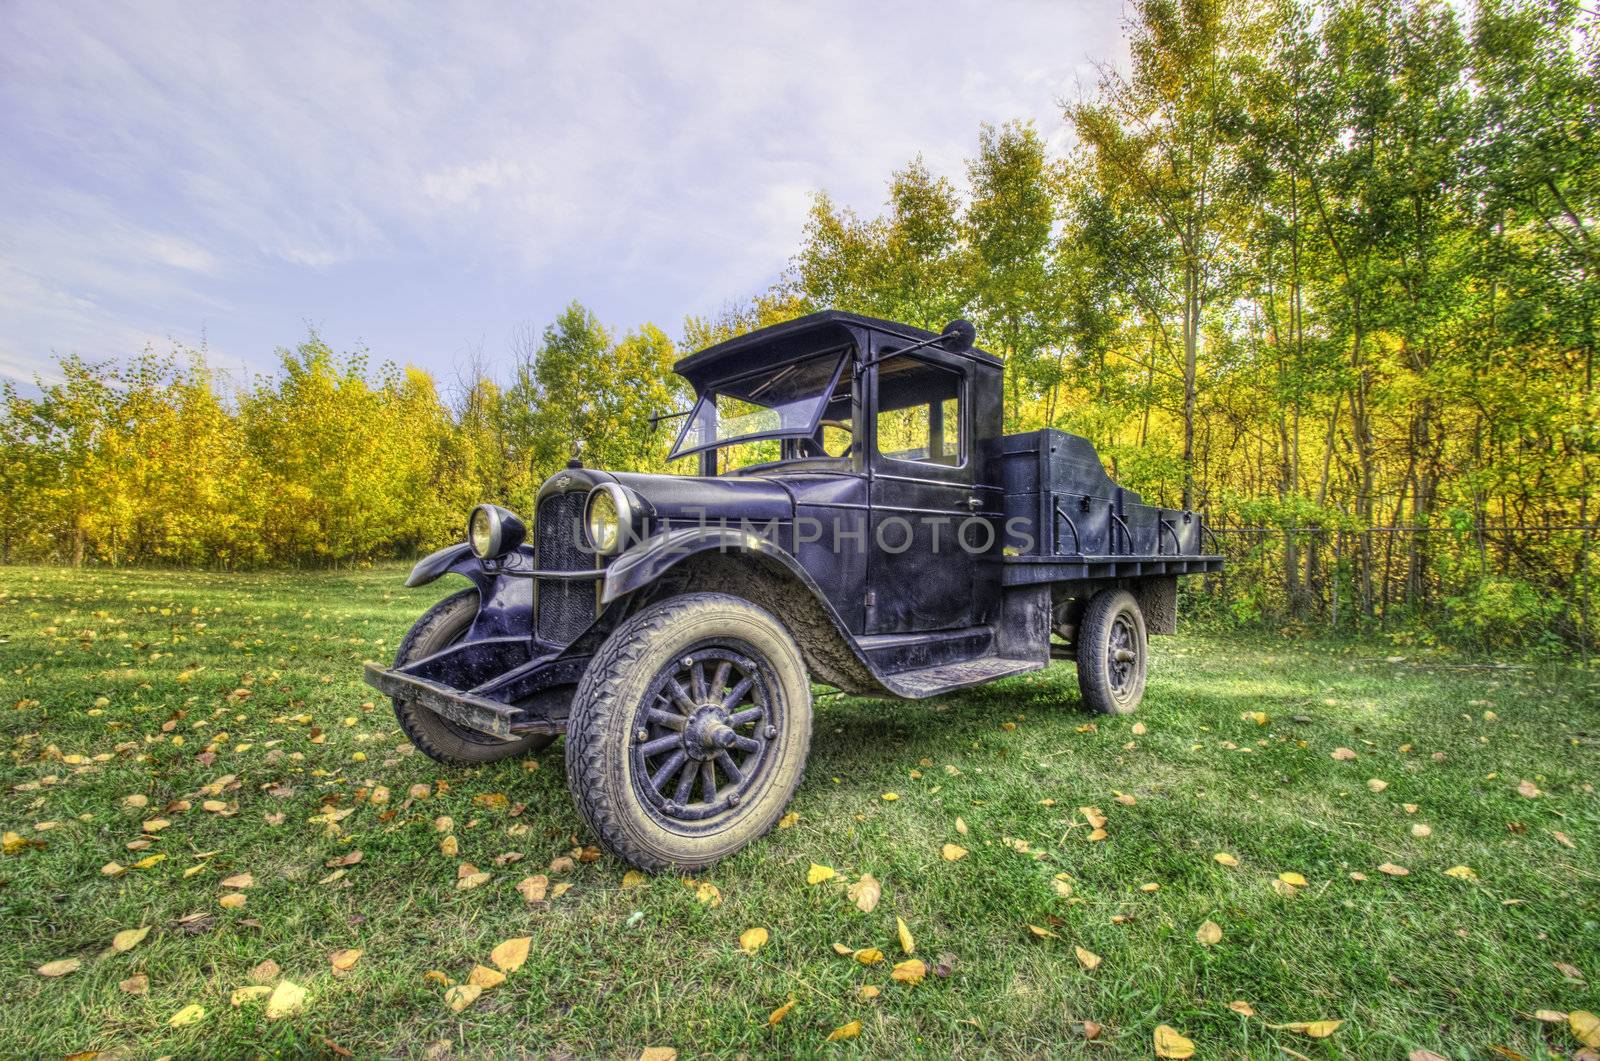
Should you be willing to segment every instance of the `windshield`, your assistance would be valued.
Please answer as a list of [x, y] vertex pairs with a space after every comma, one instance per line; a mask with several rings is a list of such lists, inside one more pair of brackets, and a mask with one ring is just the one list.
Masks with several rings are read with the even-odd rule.
[[847, 349], [836, 349], [712, 385], [705, 390], [694, 407], [669, 459], [673, 459], [713, 447], [724, 447], [760, 439], [813, 436], [830, 401]]

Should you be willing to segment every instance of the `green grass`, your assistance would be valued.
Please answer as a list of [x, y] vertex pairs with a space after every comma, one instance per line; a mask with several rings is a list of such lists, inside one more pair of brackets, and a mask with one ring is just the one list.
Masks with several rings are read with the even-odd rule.
[[[1070, 665], [924, 704], [820, 697], [809, 774], [793, 806], [800, 820], [704, 875], [723, 896], [713, 908], [672, 877], [622, 891], [623, 865], [607, 856], [551, 877], [572, 890], [540, 905], [526, 904], [514, 885], [592, 838], [583, 835], [565, 787], [558, 745], [532, 761], [457, 772], [409, 752], [388, 708], [358, 681], [361, 660], [389, 657], [411, 620], [445, 588], [400, 589], [401, 573], [228, 575], [0, 569], [0, 691], [6, 751], [0, 822], [31, 844], [0, 858], [0, 1056], [49, 1056], [100, 1048], [141, 1056], [329, 1053], [329, 1042], [362, 1056], [428, 1053], [634, 1056], [645, 1046], [676, 1046], [681, 1056], [900, 1054], [1150, 1056], [1152, 1029], [1166, 1022], [1196, 1041], [1201, 1056], [1401, 1057], [1418, 1046], [1465, 1059], [1501, 1046], [1530, 1057], [1577, 1048], [1564, 1025], [1538, 1023], [1534, 1010], [1600, 1009], [1600, 671], [1539, 665], [1494, 669], [1423, 656], [1388, 662], [1382, 647], [1191, 635], [1159, 640], [1146, 704], [1129, 719], [1082, 715]], [[533, 936], [529, 962], [458, 1015], [428, 970], [460, 982], [505, 937]], [[879, 947], [896, 962], [895, 916], [914, 931], [918, 956], [951, 968], [912, 988], [832, 952], [831, 943]], [[302, 1013], [268, 1022], [260, 1001], [233, 1008], [229, 995], [268, 957], [309, 994]], [[882, 904], [866, 915], [845, 899], [844, 883], [869, 872], [883, 883]], [[241, 871], [255, 876], [244, 909], [221, 909], [219, 881]], [[1269, 1024], [1342, 1019], [1334, 1036], [1318, 1041]], [[1110, 837], [1088, 843], [1078, 806], [1102, 807]], [[223, 815], [203, 810], [201, 788], [232, 774]], [[151, 935], [126, 954], [106, 952], [116, 931], [144, 925]], [[334, 977], [327, 954], [343, 947], [365, 952], [348, 976]], [[476, 891], [455, 888], [461, 860], [494, 874]], [[145, 852], [125, 849], [156, 816], [172, 822]], [[324, 861], [358, 848], [364, 858], [329, 885]], [[754, 958], [739, 952], [738, 935], [758, 925], [772, 937]], [[461, 857], [443, 855], [434, 818], [451, 816]], [[1272, 887], [1280, 871], [1303, 873], [1310, 886], [1287, 898]], [[110, 878], [100, 868], [160, 852], [166, 860]], [[76, 973], [48, 980], [36, 968], [65, 957], [82, 960]], [[188, 1003], [205, 1007], [204, 1020], [175, 1030], [167, 1020]], [[808, 887], [811, 862], [833, 866], [842, 879]], [[354, 810], [334, 832], [314, 817], [325, 807]], [[829, 1030], [859, 1019], [854, 1042], [826, 1043]], [[1225, 933], [1211, 949], [1194, 940], [1207, 918]], [[1103, 957], [1094, 973], [1079, 968], [1074, 944]], [[143, 972], [149, 993], [125, 994], [118, 983]], [[766, 1016], [791, 997], [798, 1004], [775, 1029]], [[940, 845], [957, 840], [971, 853], [947, 863]], [[1057, 872], [1074, 879], [1070, 900], [1051, 888]], [[1084, 1019], [1104, 1026], [1096, 1045], [1080, 1037]], [[408, 803], [418, 783], [449, 790]], [[1258, 1018], [1230, 1013], [1229, 1001], [1248, 1000]], [[1410, 868], [1405, 878], [1378, 872], [1385, 861]], [[1590, 984], [1566, 977], [1554, 963], [1575, 965]], [[474, 802], [500, 792], [509, 807]]]

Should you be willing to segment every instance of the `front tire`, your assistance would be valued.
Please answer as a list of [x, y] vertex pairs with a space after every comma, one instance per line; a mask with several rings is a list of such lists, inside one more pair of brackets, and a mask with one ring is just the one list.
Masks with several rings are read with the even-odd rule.
[[[434, 760], [453, 766], [476, 766], [542, 750], [555, 740], [551, 735], [535, 734], [508, 742], [462, 727], [414, 702], [395, 698], [392, 703], [402, 729], [414, 745]], [[440, 651], [463, 639], [477, 614], [479, 598], [476, 589], [468, 589], [449, 596], [424, 613], [411, 628], [398, 648], [395, 664], [397, 668]]]
[[1102, 590], [1090, 599], [1077, 630], [1076, 645], [1078, 679], [1084, 702], [1096, 712], [1119, 715], [1132, 713], [1141, 701], [1147, 677], [1148, 639], [1142, 612], [1135, 597], [1126, 590]]
[[565, 751], [568, 785], [581, 816], [607, 850], [632, 865], [648, 872], [700, 870], [728, 856], [772, 830], [802, 779], [809, 748], [812, 710], [809, 679], [800, 652], [783, 625], [768, 612], [744, 600], [724, 594], [694, 593], [666, 600], [641, 611], [613, 632], [589, 665], [574, 697]]

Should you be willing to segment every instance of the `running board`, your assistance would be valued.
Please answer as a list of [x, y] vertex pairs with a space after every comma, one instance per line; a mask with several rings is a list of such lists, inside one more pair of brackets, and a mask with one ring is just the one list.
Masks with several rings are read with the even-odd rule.
[[1047, 665], [1043, 661], [999, 658], [991, 656], [964, 662], [946, 664], [888, 675], [882, 675], [879, 679], [886, 688], [900, 697], [911, 699], [922, 699], [1007, 677], [1040, 669]]

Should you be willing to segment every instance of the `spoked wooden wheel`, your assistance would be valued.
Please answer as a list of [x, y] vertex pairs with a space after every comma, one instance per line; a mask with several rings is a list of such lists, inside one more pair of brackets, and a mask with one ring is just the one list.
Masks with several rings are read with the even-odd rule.
[[743, 646], [710, 643], [660, 668], [636, 714], [633, 780], [641, 796], [655, 813], [679, 822], [703, 822], [739, 807], [762, 779], [763, 773], [778, 757], [772, 744], [780, 734], [781, 699], [771, 692], [777, 678], [771, 666], [740, 651]]
[[1144, 619], [1136, 599], [1127, 590], [1103, 590], [1090, 599], [1078, 628], [1076, 638], [1078, 679], [1085, 703], [1096, 711], [1111, 714], [1127, 714], [1136, 709], [1142, 698], [1147, 676], [1148, 642]]
[[581, 815], [607, 849], [640, 869], [692, 871], [718, 861], [769, 831], [783, 813], [801, 779], [809, 746], [811, 719], [810, 685], [800, 653], [784, 626], [762, 608], [728, 594], [696, 593], [673, 598], [645, 609], [615, 629], [590, 664], [574, 698], [566, 746], [568, 785]]

